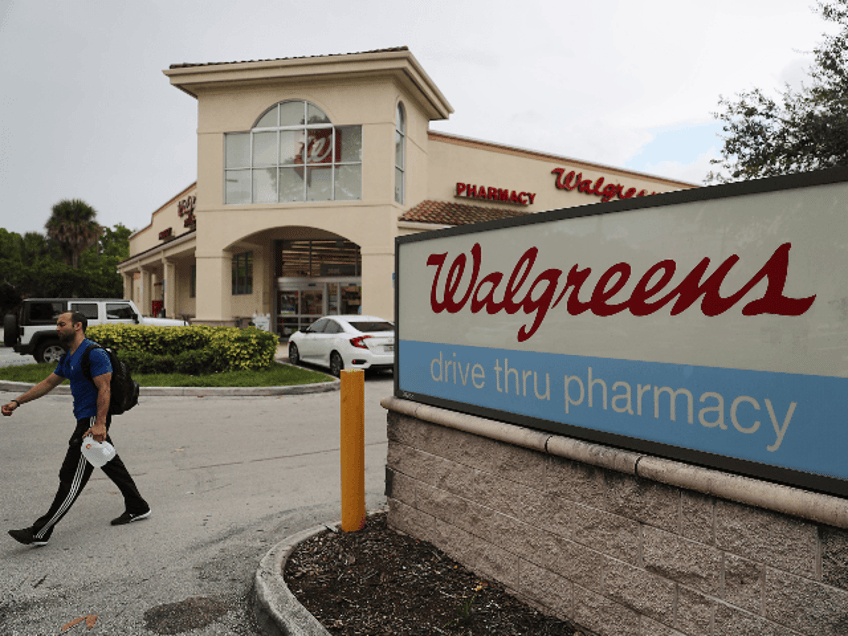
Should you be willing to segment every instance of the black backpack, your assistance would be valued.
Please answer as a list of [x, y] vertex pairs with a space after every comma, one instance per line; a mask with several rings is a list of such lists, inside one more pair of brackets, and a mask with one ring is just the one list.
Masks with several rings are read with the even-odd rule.
[[112, 349], [102, 347], [94, 342], [84, 351], [81, 362], [81, 368], [86, 378], [93, 383], [91, 372], [90, 351], [95, 348], [102, 348], [109, 356], [112, 368], [112, 373], [110, 385], [111, 399], [110, 397], [109, 415], [119, 415], [131, 409], [138, 404], [139, 390], [139, 384], [132, 379], [129, 369], [125, 363], [120, 360]]

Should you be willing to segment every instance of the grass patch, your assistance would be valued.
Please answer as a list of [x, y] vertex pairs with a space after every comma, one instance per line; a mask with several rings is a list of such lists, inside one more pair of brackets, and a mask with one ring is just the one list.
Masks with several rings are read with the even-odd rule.
[[[268, 370], [234, 371], [208, 375], [193, 376], [181, 374], [133, 374], [133, 378], [143, 387], [258, 387], [299, 385], [326, 382], [334, 379], [324, 373], [278, 363], [274, 363]], [[54, 364], [44, 363], [0, 368], [0, 380], [37, 384], [50, 375], [55, 368]]]
[[29, 383], [36, 384], [49, 376], [56, 367], [56, 365], [51, 363], [44, 363], [42, 364], [34, 364], [13, 366], [0, 368], [0, 380]]

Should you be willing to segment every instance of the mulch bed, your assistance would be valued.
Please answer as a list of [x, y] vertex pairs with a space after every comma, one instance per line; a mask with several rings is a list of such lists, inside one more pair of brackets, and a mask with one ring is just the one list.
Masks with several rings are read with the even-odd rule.
[[398, 533], [388, 528], [385, 513], [379, 513], [368, 518], [365, 528], [358, 532], [324, 532], [299, 544], [287, 561], [284, 577], [291, 591], [331, 634], [339, 636], [422, 635], [444, 634], [468, 636], [490, 636], [494, 634], [508, 634], [512, 636], [579, 636], [586, 634], [571, 623], [545, 615], [505, 592], [500, 586], [481, 579], [429, 544]]

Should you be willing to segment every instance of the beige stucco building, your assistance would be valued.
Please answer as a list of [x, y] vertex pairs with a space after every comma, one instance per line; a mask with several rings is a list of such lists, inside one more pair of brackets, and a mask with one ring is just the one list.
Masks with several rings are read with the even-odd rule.
[[429, 122], [447, 119], [454, 110], [409, 50], [400, 48], [354, 54], [230, 63], [174, 65], [164, 72], [173, 85], [198, 101], [198, 180], [153, 213], [151, 223], [130, 238], [130, 258], [120, 265], [126, 297], [135, 300], [145, 313], [161, 312], [208, 324], [243, 325], [257, 316], [269, 316], [269, 328], [283, 337], [325, 314], [365, 313], [393, 318], [394, 237], [408, 233], [597, 202], [693, 187], [684, 183], [570, 159], [431, 131]]

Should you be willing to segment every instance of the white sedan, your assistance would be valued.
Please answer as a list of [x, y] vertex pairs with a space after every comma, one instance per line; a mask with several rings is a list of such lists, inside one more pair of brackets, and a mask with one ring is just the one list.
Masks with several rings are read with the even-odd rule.
[[288, 348], [290, 362], [296, 365], [302, 362], [328, 367], [333, 375], [337, 377], [344, 368], [373, 369], [388, 369], [393, 367], [394, 361], [395, 341], [394, 324], [379, 317], [364, 315], [335, 315], [322, 317], [305, 330], [296, 332], [290, 336]]

